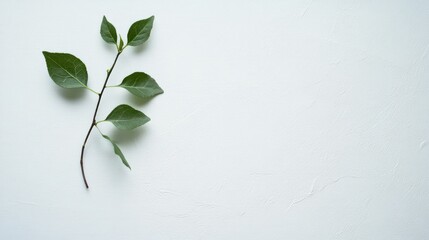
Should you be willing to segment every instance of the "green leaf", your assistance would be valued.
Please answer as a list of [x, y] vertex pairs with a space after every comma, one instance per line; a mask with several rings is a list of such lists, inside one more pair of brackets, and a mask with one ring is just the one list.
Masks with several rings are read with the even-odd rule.
[[42, 51], [46, 61], [48, 71], [50, 76], [55, 83], [64, 88], [87, 88], [88, 75], [86, 67], [82, 61], [76, 57], [70, 54], [66, 53], [51, 53], [46, 51]]
[[141, 112], [135, 109], [128, 105], [123, 104], [118, 106], [109, 114], [105, 120], [106, 121], [112, 122], [118, 129], [124, 130], [128, 130], [133, 129], [142, 125], [150, 121], [150, 120], [151, 119]]
[[122, 51], [123, 49], [124, 43], [122, 38], [120, 34], [119, 37], [120, 35], [120, 40], [118, 48], [119, 51]]
[[109, 22], [105, 16], [103, 16], [103, 18], [100, 30], [101, 37], [102, 37], [105, 42], [110, 43], [116, 44], [117, 42], [117, 35], [115, 27]]
[[142, 98], [146, 98], [155, 96], [164, 92], [159, 86], [153, 78], [147, 74], [143, 72], [135, 72], [125, 78], [119, 86], [126, 89], [127, 90], [134, 95]]
[[113, 146], [115, 154], [119, 156], [121, 159], [123, 164], [131, 170], [131, 168], [125, 157], [120, 149], [116, 143], [110, 138], [106, 135], [102, 134], [102, 136], [106, 139], [110, 141]]
[[136, 22], [132, 24], [128, 32], [127, 37], [128, 41], [127, 45], [133, 46], [137, 46], [146, 42], [150, 35], [153, 24], [154, 18], [154, 16], [149, 17], [151, 18], [144, 19]]

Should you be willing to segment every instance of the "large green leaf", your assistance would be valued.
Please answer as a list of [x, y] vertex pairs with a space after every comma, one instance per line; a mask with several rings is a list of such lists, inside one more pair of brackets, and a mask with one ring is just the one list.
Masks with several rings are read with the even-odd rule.
[[153, 78], [147, 74], [143, 72], [135, 72], [125, 78], [119, 86], [126, 89], [127, 90], [136, 96], [144, 98], [152, 97], [156, 95], [160, 94], [164, 92], [159, 86]]
[[103, 16], [103, 18], [100, 30], [101, 37], [108, 43], [111, 43], [116, 44], [117, 42], [117, 33], [115, 27], [109, 22], [105, 16]]
[[110, 141], [113, 146], [115, 154], [119, 156], [121, 159], [123, 164], [131, 170], [131, 168], [125, 157], [122, 152], [118, 146], [111, 138], [106, 135], [102, 134], [102, 136], [106, 139]]
[[60, 86], [64, 88], [87, 88], [88, 75], [87, 72], [86, 67], [82, 61], [76, 57], [70, 54], [66, 53], [51, 53], [46, 51], [42, 51], [45, 58], [49, 74], [53, 81]]
[[127, 45], [134, 46], [136, 46], [146, 42], [150, 35], [153, 24], [154, 18], [154, 16], [149, 17], [151, 18], [144, 19], [136, 22], [132, 24], [128, 32], [127, 37], [127, 41], [128, 41]]
[[150, 121], [150, 120], [151, 119], [141, 112], [135, 109], [128, 105], [123, 104], [118, 106], [109, 114], [105, 120], [106, 121], [112, 122], [118, 129], [124, 130], [128, 130], [133, 129], [142, 125]]

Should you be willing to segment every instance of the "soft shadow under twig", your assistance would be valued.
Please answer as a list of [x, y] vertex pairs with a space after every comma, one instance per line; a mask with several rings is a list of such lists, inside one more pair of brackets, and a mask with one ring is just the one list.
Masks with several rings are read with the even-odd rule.
[[142, 45], [134, 46], [133, 49], [132, 53], [133, 52], [135, 54], [139, 54], [146, 50], [147, 48], [147, 44], [140, 44]]
[[127, 145], [131, 143], [135, 142], [136, 139], [141, 138], [141, 136], [143, 136], [147, 130], [143, 127], [141, 127], [136, 129], [127, 131], [122, 130], [114, 129], [112, 133], [112, 139], [114, 139], [114, 141], [121, 145]]
[[71, 89], [59, 88], [55, 88], [57, 93], [63, 98], [67, 100], [76, 101], [74, 100], [80, 99], [85, 95], [86, 89]]
[[128, 99], [126, 99], [132, 103], [132, 104], [137, 106], [142, 107], [148, 104], [153, 97], [149, 98], [143, 98], [137, 97], [133, 95], [128, 94]]
[[113, 52], [116, 52], [116, 47], [113, 46], [115, 45], [107, 43], [103, 41], [99, 41], [102, 42], [103, 46], [104, 46], [105, 50]]

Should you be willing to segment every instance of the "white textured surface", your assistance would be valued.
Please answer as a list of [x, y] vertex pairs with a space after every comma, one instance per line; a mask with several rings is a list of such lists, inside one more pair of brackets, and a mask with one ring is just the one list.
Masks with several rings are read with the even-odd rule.
[[[389, 239], [429, 239], [429, 3], [425, 1], [186, 1], [76, 1], [1, 1], [0, 6], [1, 85], [0, 90], [1, 123], [0, 128], [0, 239], [104, 239]], [[86, 156], [86, 168], [91, 190], [84, 189], [78, 164], [80, 147], [90, 122], [96, 99], [90, 92], [70, 94], [56, 86], [48, 77], [41, 50], [73, 53], [86, 63], [90, 76], [89, 85], [98, 90], [114, 57], [114, 49], [103, 43], [98, 31], [104, 13], [124, 36], [131, 22], [155, 14], [156, 18], [152, 37], [143, 49], [126, 49], [110, 79], [117, 84], [132, 71], [144, 71], [152, 75], [166, 91], [146, 105], [119, 89], [108, 89], [98, 116], [103, 117], [117, 104], [128, 102], [144, 111], [153, 119], [150, 123], [128, 135], [115, 131], [108, 123], [101, 127], [117, 139], [133, 168], [131, 172], [122, 166], [108, 143], [94, 132], [89, 141]]]

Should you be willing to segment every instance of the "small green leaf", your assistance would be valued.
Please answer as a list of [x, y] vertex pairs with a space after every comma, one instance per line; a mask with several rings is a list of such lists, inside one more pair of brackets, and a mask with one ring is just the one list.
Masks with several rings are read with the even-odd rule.
[[126, 89], [127, 90], [134, 95], [142, 98], [146, 98], [155, 96], [164, 92], [159, 86], [153, 78], [147, 74], [143, 72], [135, 72], [125, 78], [119, 86]]
[[151, 119], [141, 112], [135, 109], [128, 105], [123, 104], [118, 106], [109, 114], [105, 120], [106, 121], [112, 122], [118, 129], [124, 130], [128, 130], [133, 129], [142, 125], [150, 121], [150, 120]]
[[106, 135], [101, 134], [103, 135], [102, 136], [106, 139], [110, 141], [113, 146], [115, 154], [119, 156], [121, 159], [123, 164], [131, 170], [131, 168], [125, 157], [120, 149], [116, 143], [110, 138]]
[[136, 46], [146, 42], [150, 35], [152, 27], [153, 26], [154, 16], [149, 17], [151, 18], [144, 19], [136, 22], [132, 24], [128, 32], [127, 37], [128, 41], [127, 45], [134, 46]]
[[116, 44], [117, 42], [117, 35], [115, 27], [109, 22], [105, 16], [103, 16], [103, 18], [100, 30], [101, 37], [102, 37], [105, 42], [110, 43]]
[[119, 51], [122, 51], [123, 49], [124, 43], [122, 38], [120, 34], [119, 37], [120, 35], [120, 40], [118, 48]]
[[70, 54], [64, 53], [51, 53], [43, 50], [43, 54], [45, 58], [49, 74], [53, 81], [60, 86], [64, 88], [87, 88], [88, 75], [86, 67], [82, 61], [76, 57]]

